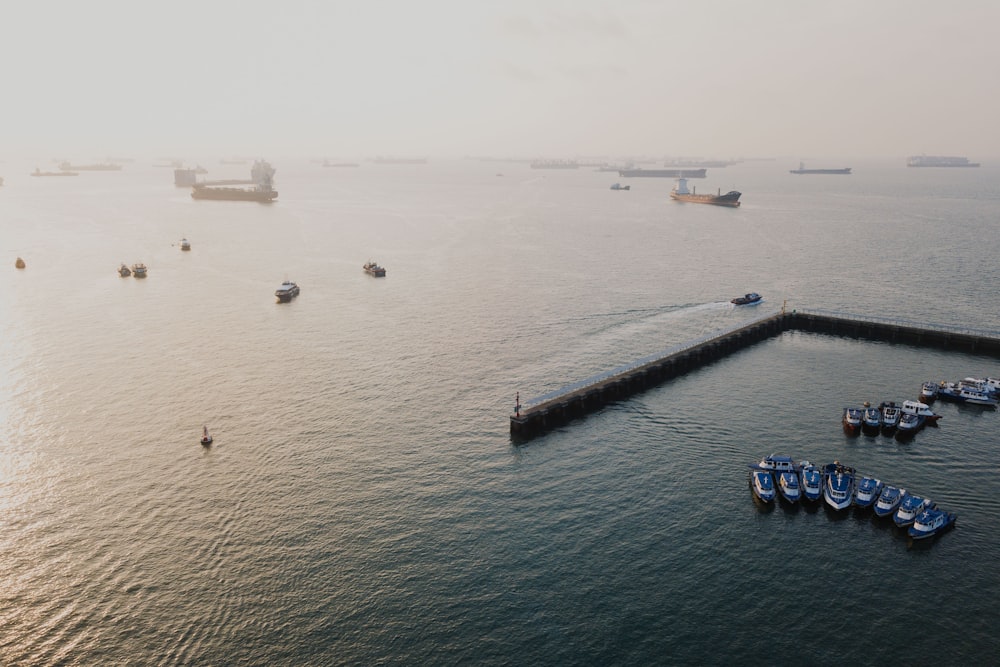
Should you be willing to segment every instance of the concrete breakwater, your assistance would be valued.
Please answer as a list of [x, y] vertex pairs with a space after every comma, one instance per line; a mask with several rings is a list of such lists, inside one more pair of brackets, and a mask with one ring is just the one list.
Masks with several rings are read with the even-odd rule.
[[523, 404], [517, 399], [514, 413], [510, 417], [510, 435], [516, 439], [525, 440], [598, 410], [610, 403], [624, 399], [766, 339], [792, 330], [796, 330], [923, 347], [930, 347], [1000, 357], [1000, 332], [952, 327], [813, 310], [774, 313], [682, 344], [530, 400]]

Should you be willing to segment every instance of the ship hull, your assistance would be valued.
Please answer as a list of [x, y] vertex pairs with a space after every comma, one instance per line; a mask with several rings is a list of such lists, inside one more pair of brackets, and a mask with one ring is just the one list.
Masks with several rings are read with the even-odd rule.
[[278, 194], [277, 190], [250, 190], [235, 188], [218, 188], [196, 187], [192, 189], [191, 195], [192, 199], [213, 200], [243, 201], [270, 202], [277, 198]]
[[673, 200], [690, 203], [696, 203], [730, 207], [739, 207], [741, 204], [739, 200], [740, 193], [731, 193], [724, 195], [679, 194], [671, 191], [670, 196]]
[[652, 177], [675, 178], [706, 178], [707, 169], [626, 169], [624, 170], [619, 170], [619, 175], [623, 177]]

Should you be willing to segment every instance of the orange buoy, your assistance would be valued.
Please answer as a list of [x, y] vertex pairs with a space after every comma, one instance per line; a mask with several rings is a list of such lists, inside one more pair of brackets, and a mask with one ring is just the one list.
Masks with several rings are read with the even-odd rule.
[[25, 263], [23, 259], [19, 257], [18, 257], [15, 264], [16, 268], [20, 269], [24, 269], [25, 267]]

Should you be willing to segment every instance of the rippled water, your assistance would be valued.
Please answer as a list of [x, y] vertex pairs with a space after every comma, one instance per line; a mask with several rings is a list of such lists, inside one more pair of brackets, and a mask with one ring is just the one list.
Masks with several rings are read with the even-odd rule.
[[[699, 190], [740, 188], [745, 204], [738, 210], [670, 203], [667, 181], [633, 183], [631, 192], [611, 192], [608, 173], [534, 171], [525, 165], [436, 161], [335, 171], [306, 163], [278, 164], [278, 203], [194, 202], [163, 170], [141, 165], [69, 179], [27, 178], [34, 165], [1, 164], [0, 243], [9, 270], [0, 290], [0, 662], [7, 664], [736, 664], [778, 661], [781, 647], [809, 664], [923, 661], [940, 646], [969, 664], [989, 663], [1000, 650], [992, 625], [997, 613], [997, 412], [942, 404], [942, 423], [904, 444], [885, 436], [847, 438], [838, 424], [843, 405], [914, 398], [923, 380], [1000, 374], [998, 359], [795, 332], [784, 334], [517, 447], [507, 436], [515, 392], [531, 397], [786, 305], [999, 330], [996, 170], [909, 170], [897, 163], [857, 165], [851, 177], [791, 177], [779, 163], [750, 163], [711, 171]], [[746, 485], [746, 464], [773, 450], [821, 463], [837, 459], [929, 496], [959, 515], [956, 530], [919, 544], [859, 513], [754, 505]], [[300, 283], [303, 294], [290, 304], [275, 304], [272, 291], [287, 277]], [[727, 299], [752, 289], [767, 297], [759, 308], [733, 309]], [[117, 278], [122, 261], [150, 266], [146, 281]], [[374, 280], [360, 270], [369, 258], [388, 268], [387, 278]], [[204, 423], [216, 438], [211, 450], [197, 444]], [[914, 645], [917, 631], [933, 638], [931, 648]]]

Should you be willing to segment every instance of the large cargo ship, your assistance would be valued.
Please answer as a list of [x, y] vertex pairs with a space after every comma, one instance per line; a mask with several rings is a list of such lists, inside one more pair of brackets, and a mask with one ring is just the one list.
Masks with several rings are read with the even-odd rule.
[[206, 183], [198, 183], [193, 185], [191, 195], [195, 199], [242, 201], [270, 202], [278, 197], [278, 193], [273, 187], [273, 178], [275, 171], [265, 160], [255, 161], [251, 171], [251, 181], [255, 187], [251, 188], [223, 187], [215, 187]]
[[688, 190], [687, 185], [686, 178], [678, 178], [676, 186], [670, 191], [670, 197], [675, 200], [684, 202], [710, 204], [731, 207], [739, 207], [741, 193], [734, 190], [722, 195], [721, 188], [717, 195], [705, 194], [698, 194], [693, 190]]
[[907, 158], [907, 167], [980, 167], [980, 163], [974, 163], [969, 161], [967, 157], [953, 156], [935, 156], [922, 155], [918, 156], [912, 156]]
[[816, 174], [839, 175], [850, 175], [852, 170], [849, 168], [836, 168], [806, 169], [803, 162], [800, 162], [798, 169], [790, 170], [789, 173], [794, 174]]
[[122, 170], [122, 166], [118, 164], [107, 163], [80, 165], [73, 165], [68, 162], [62, 162], [58, 167], [63, 171], [69, 172], [90, 171], [117, 171]]
[[707, 170], [703, 168], [699, 169], [650, 169], [637, 168], [633, 169], [625, 169], [619, 170], [619, 175], [623, 177], [654, 177], [677, 178], [705, 178]]
[[578, 161], [572, 160], [533, 160], [529, 166], [533, 169], [578, 169], [580, 165]]

